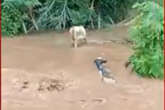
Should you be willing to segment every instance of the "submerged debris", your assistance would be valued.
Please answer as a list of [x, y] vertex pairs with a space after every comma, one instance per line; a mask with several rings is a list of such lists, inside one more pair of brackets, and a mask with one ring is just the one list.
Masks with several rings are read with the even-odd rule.
[[39, 82], [39, 86], [38, 91], [54, 91], [55, 90], [60, 91], [64, 90], [65, 86], [64, 82], [62, 80], [54, 79], [44, 79]]

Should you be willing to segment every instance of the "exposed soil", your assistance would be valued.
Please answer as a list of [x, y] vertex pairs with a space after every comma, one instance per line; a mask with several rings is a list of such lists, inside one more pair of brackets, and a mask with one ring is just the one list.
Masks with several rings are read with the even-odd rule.
[[[66, 32], [61, 34], [53, 32], [28, 35], [22, 37], [8, 38], [3, 38], [2, 41], [2, 110], [84, 110], [148, 110], [163, 110], [163, 81], [151, 79], [142, 78], [131, 72], [130, 68], [126, 69], [124, 65], [128, 58], [132, 52], [129, 45], [126, 40], [128, 38], [127, 27], [117, 27], [109, 31], [92, 31], [88, 32], [88, 38], [89, 44], [79, 46], [81, 47], [75, 49], [71, 47], [69, 34]], [[107, 65], [112, 71], [117, 82], [116, 84], [107, 84], [102, 82], [97, 69], [93, 61], [98, 56], [105, 57], [108, 61]], [[107, 43], [89, 43], [92, 41], [100, 42], [111, 41]]]

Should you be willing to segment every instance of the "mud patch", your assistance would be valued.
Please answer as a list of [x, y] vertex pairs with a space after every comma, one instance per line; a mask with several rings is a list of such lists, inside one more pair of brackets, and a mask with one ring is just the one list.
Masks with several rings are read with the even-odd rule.
[[91, 99], [80, 99], [79, 101], [79, 105], [80, 103], [81, 108], [85, 108], [91, 106], [98, 105], [102, 105], [106, 103], [108, 101], [104, 98], [93, 98]]
[[38, 84], [39, 84], [39, 88], [36, 90], [41, 91], [52, 91], [56, 90], [57, 91], [61, 91], [65, 89], [65, 82], [61, 80], [56, 79], [52, 79], [44, 78], [45, 79], [41, 79]]
[[32, 73], [21, 70], [9, 69], [2, 69], [3, 72], [5, 72], [6, 79], [9, 79], [7, 78], [12, 77], [12, 80], [8, 80], [5, 82], [10, 84], [10, 88], [16, 91], [23, 91], [28, 90], [26, 91], [41, 92], [51, 92], [56, 91], [58, 92], [63, 91], [67, 88], [72, 88], [73, 85], [75, 85], [74, 81], [68, 78], [67, 78], [60, 74], [55, 74], [55, 72], [53, 76], [50, 76], [53, 74], [46, 74], [46, 75], [42, 73]]

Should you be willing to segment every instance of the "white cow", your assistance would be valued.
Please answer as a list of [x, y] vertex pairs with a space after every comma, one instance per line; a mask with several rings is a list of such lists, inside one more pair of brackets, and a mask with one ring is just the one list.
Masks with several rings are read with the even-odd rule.
[[78, 42], [81, 40], [85, 41], [86, 44], [87, 42], [86, 35], [86, 31], [84, 27], [82, 26], [75, 26], [71, 27], [69, 31], [72, 36], [72, 43], [74, 46], [74, 48], [77, 48], [78, 46]]

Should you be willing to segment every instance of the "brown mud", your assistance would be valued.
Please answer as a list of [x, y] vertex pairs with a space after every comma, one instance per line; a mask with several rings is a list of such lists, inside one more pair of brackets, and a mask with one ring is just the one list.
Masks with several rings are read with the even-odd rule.
[[[163, 81], [151, 79], [142, 78], [131, 72], [131, 70], [124, 67], [125, 63], [132, 52], [126, 40], [128, 38], [127, 27], [117, 27], [109, 31], [96, 31], [88, 32], [88, 41], [94, 41], [98, 42], [107, 41], [111, 41], [104, 44], [90, 43], [86, 45], [82, 45], [78, 49], [71, 48], [69, 33], [57, 33], [53, 32], [37, 34], [27, 35], [23, 37], [9, 38], [3, 38], [2, 41], [2, 110], [122, 110], [163, 110]], [[117, 84], [104, 84], [101, 80], [93, 60], [99, 56], [105, 57], [108, 61], [107, 65], [114, 74]]]

